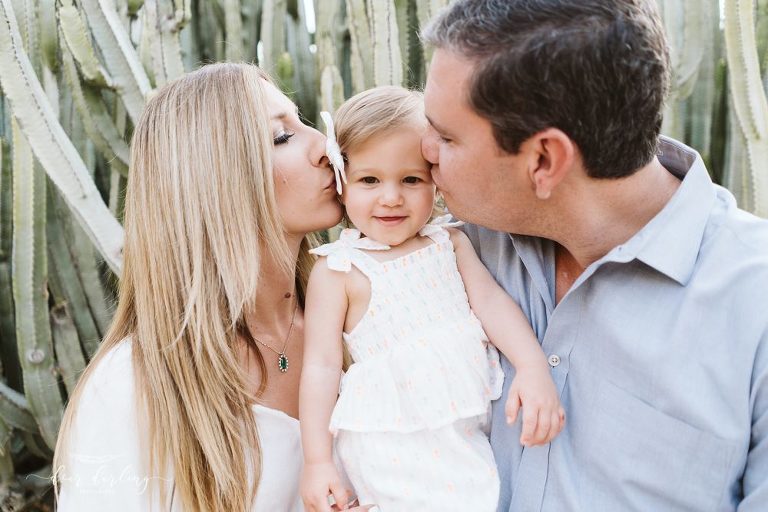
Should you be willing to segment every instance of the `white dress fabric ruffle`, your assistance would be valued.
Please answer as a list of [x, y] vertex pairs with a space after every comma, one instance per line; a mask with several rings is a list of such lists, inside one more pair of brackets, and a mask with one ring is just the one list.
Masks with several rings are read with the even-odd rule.
[[360, 236], [359, 230], [344, 229], [339, 240], [312, 251], [326, 257], [329, 268], [347, 273], [354, 264], [371, 282], [371, 297], [367, 312], [351, 332], [342, 336], [354, 361], [342, 379], [340, 394], [329, 426], [337, 441], [335, 449], [362, 503], [376, 503], [382, 511], [433, 510], [496, 510], [499, 485], [486, 431], [490, 401], [500, 396], [503, 377], [496, 349], [490, 345], [477, 317], [471, 311], [448, 232], [445, 216], [424, 227], [419, 234], [430, 237], [434, 244], [382, 263], [364, 251], [390, 249], [385, 245]]

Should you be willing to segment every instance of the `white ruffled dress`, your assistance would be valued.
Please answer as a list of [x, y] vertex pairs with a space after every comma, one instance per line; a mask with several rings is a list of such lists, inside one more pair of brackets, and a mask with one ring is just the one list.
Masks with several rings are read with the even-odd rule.
[[444, 218], [441, 224], [428, 224], [419, 233], [432, 239], [431, 245], [383, 263], [368, 255], [365, 250], [386, 250], [390, 247], [360, 236], [359, 230], [345, 229], [338, 241], [315, 249], [313, 253], [326, 256], [329, 268], [347, 273], [354, 264], [371, 282], [371, 298], [367, 312], [351, 332], [342, 335], [354, 362], [343, 377], [339, 396], [329, 426], [336, 439], [336, 451], [362, 503], [375, 503], [384, 511], [496, 511], [499, 489], [498, 476], [486, 432], [490, 401], [499, 397], [503, 378], [496, 349], [489, 344], [479, 321], [470, 308]]

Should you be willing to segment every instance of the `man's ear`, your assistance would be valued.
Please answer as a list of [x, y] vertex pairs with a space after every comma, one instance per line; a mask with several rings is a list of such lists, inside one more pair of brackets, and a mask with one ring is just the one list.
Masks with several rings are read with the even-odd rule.
[[549, 128], [533, 135], [523, 143], [524, 148], [531, 157], [529, 171], [529, 176], [535, 193], [538, 198], [544, 200], [549, 198], [556, 187], [568, 174], [574, 164], [577, 149], [572, 139], [562, 131], [556, 128]]

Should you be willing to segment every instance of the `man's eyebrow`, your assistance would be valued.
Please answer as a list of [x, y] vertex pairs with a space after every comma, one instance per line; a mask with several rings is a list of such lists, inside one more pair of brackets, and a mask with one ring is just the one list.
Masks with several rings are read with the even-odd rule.
[[433, 121], [429, 116], [425, 116], [430, 125], [436, 130], [441, 133], [446, 134], [449, 132], [446, 130], [438, 124]]

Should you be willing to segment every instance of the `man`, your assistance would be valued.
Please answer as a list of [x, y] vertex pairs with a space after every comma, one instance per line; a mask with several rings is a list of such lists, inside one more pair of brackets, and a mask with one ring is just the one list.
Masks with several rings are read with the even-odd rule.
[[[668, 54], [661, 23], [653, 0], [457, 0], [424, 31], [425, 42], [435, 48], [425, 92], [426, 111], [432, 127], [422, 143], [424, 156], [434, 164], [433, 176], [454, 216], [472, 223], [466, 230], [487, 267], [524, 309], [546, 353], [566, 411], [566, 428], [549, 446], [528, 448], [519, 445], [520, 421], [508, 427], [503, 410], [506, 394], [495, 404], [491, 437], [501, 480], [499, 511], [768, 511], [768, 223], [737, 209], [732, 194], [712, 183], [698, 153], [674, 140], [658, 138], [662, 108], [669, 81]], [[515, 370], [504, 360], [507, 387]]]

